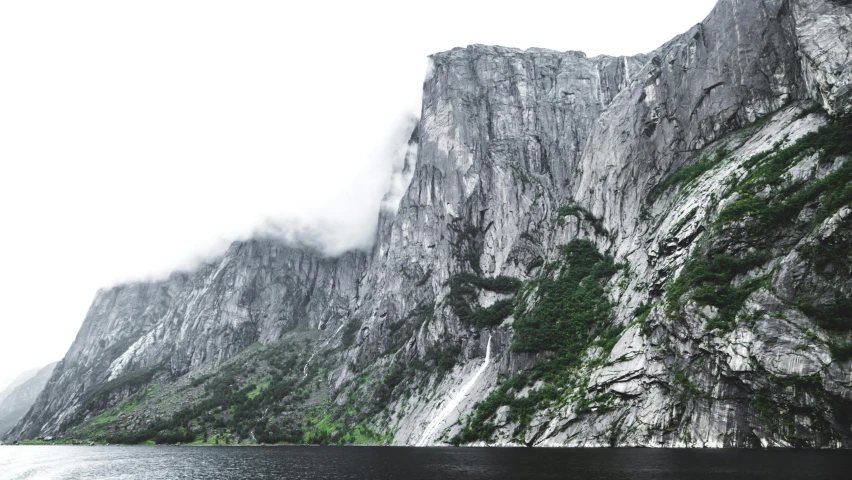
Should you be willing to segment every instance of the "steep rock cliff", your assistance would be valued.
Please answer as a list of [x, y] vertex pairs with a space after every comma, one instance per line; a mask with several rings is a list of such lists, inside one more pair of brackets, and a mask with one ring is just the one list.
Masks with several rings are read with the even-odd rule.
[[4, 391], [0, 396], [0, 433], [4, 434], [14, 427], [18, 422], [28, 411], [49, 380], [57, 363], [52, 363], [40, 369], [31, 377], [22, 383]]
[[109, 405], [124, 400], [142, 385], [152, 382], [169, 382], [203, 365], [219, 365], [254, 344], [269, 344], [292, 330], [321, 329], [348, 311], [349, 304], [357, 295], [357, 284], [364, 262], [364, 254], [348, 254], [336, 259], [326, 258], [310, 249], [287, 247], [269, 239], [234, 243], [223, 257], [190, 273], [175, 273], [162, 282], [123, 285], [99, 292], [72, 347], [57, 367], [44, 392], [11, 435], [25, 438], [56, 433], [86, 417], [87, 404], [96, 392], [106, 399], [97, 404]]
[[[423, 110], [399, 178], [404, 195], [385, 198], [374, 251], [329, 260], [303, 249], [259, 241], [235, 244], [222, 260], [159, 283], [122, 286], [99, 294], [76, 342], [27, 417], [11, 432], [11, 439], [58, 432], [84, 433], [95, 417], [115, 431], [136, 430], [142, 439], [168, 428], [167, 439], [229, 435], [228, 441], [386, 442], [425, 445], [438, 442], [541, 445], [758, 446], [850, 446], [851, 367], [849, 359], [849, 132], [852, 5], [838, 0], [721, 0], [706, 20], [646, 56], [588, 58], [581, 53], [474, 46], [433, 55], [434, 70], [424, 83]], [[296, 341], [288, 331], [318, 329], [320, 335]], [[132, 409], [139, 412], [131, 423], [112, 418]]]
[[[544, 232], [541, 239], [522, 237], [530, 231], [548, 232], [559, 193], [567, 183], [595, 121], [644, 60], [644, 55], [633, 58], [600, 57], [589, 59], [577, 52], [561, 53], [536, 49], [525, 51], [497, 47], [473, 46], [432, 56], [434, 71], [424, 84], [423, 112], [419, 127], [418, 154], [414, 176], [385, 235], [380, 237], [362, 284], [362, 297], [353, 316], [364, 321], [356, 354], [370, 361], [377, 355], [387, 353], [392, 336], [387, 334], [388, 326], [402, 319], [417, 307], [445, 296], [449, 277], [462, 271], [484, 276], [524, 272], [545, 254], [551, 241]], [[413, 346], [421, 354], [432, 344], [458, 340], [467, 334], [454, 316], [439, 308], [436, 321], [429, 323]]]

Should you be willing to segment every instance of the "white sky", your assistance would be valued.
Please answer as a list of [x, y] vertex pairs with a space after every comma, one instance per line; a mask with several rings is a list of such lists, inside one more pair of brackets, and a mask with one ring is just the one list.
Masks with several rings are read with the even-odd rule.
[[0, 307], [0, 388], [19, 372], [61, 359], [73, 340], [97, 289], [117, 282], [158, 276], [221, 251], [232, 240], [245, 237], [267, 222], [322, 231], [323, 241], [333, 250], [369, 244], [379, 203], [388, 183], [393, 153], [406, 135], [406, 119], [419, 113], [419, 96], [429, 54], [475, 43], [585, 51], [588, 55], [647, 53], [708, 15], [716, 0], [504, 1], [433, 0], [425, 2], [158, 1], [9, 1], [0, 2]]

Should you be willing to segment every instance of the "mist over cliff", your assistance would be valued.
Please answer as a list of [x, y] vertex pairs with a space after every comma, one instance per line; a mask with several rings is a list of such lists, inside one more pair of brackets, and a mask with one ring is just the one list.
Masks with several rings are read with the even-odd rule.
[[433, 70], [424, 82], [420, 118], [401, 135], [389, 191], [382, 202], [371, 247], [328, 255], [312, 246], [287, 244], [268, 236], [233, 243], [224, 255], [159, 281], [120, 285], [98, 292], [76, 341], [31, 409], [6, 438], [27, 439], [46, 435], [111, 442], [475, 444], [547, 446], [848, 447], [852, 444], [852, 321], [850, 311], [852, 224], [852, 70], [847, 61], [852, 50], [852, 5], [837, 0], [721, 0], [704, 21], [646, 55], [589, 57], [582, 53], [474, 45], [432, 55]]
[[14, 427], [30, 408], [47, 383], [56, 365], [54, 362], [35, 371], [25, 374], [20, 382], [15, 382], [0, 393], [0, 432], [4, 434]]

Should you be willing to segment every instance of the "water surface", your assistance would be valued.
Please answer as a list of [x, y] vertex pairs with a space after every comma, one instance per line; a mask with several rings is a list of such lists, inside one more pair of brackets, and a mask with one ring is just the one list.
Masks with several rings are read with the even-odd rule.
[[852, 479], [852, 451], [677, 450], [643, 449], [542, 449], [366, 447], [200, 447], [144, 446], [134, 447], [0, 446], [0, 480], [36, 479], [171, 480], [194, 479], [250, 480], [267, 479], [398, 479], [407, 480], [460, 479], [467, 480], [490, 479], [684, 479]]

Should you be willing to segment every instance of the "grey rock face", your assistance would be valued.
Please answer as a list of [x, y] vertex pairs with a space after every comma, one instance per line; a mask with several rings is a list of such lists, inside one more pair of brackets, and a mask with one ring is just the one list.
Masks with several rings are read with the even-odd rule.
[[818, 0], [811, 2], [798, 1], [792, 3], [804, 80], [813, 98], [821, 103], [828, 111], [842, 113], [852, 111], [852, 68], [850, 64], [849, 52], [852, 48], [852, 36], [849, 29], [852, 24], [849, 11], [849, 2], [842, 0]]
[[[677, 170], [694, 157], [692, 153], [725, 134], [738, 129], [795, 100], [806, 98], [796, 48], [795, 25], [786, 2], [720, 1], [707, 19], [652, 53], [650, 62], [638, 73], [636, 82], [616, 100], [597, 126], [592, 143], [585, 149], [578, 175], [574, 179], [571, 191], [575, 200], [603, 219], [607, 228], [615, 234], [614, 242], [619, 244], [619, 255], [626, 255], [632, 243], [626, 239], [650, 223], [639, 221], [640, 209], [650, 189], [668, 174]], [[658, 205], [666, 209], [666, 201]]]
[[[222, 363], [255, 342], [270, 343], [293, 329], [323, 329], [317, 353], [335, 359], [337, 366], [325, 377], [337, 405], [346, 403], [345, 389], [363, 371], [382, 371], [426, 357], [435, 350], [450, 351], [462, 362], [445, 375], [428, 374], [424, 389], [401, 384], [383, 416], [365, 420], [400, 444], [430, 444], [448, 439], [503, 377], [525, 370], [548, 356], [512, 353], [512, 317], [495, 327], [474, 326], [459, 319], [450, 304], [448, 280], [458, 273], [529, 280], [570, 240], [584, 237], [628, 267], [609, 282], [615, 322], [625, 327], [610, 354], [596, 364], [597, 346], [586, 352], [578, 376], [589, 379], [578, 399], [534, 413], [530, 437], [516, 438], [507, 407], [497, 411], [494, 443], [560, 446], [644, 445], [651, 446], [791, 446], [790, 438], [771, 428], [762, 402], [804, 413], [793, 420], [801, 446], [850, 446], [839, 411], [852, 401], [852, 365], [833, 356], [829, 343], [837, 339], [788, 301], [807, 292], [850, 291], [849, 281], [822, 281], [800, 252], [842, 233], [852, 215], [846, 205], [811, 232], [778, 235], [768, 263], [734, 282], [771, 276], [766, 286], [751, 293], [729, 332], [707, 330], [719, 311], [688, 300], [678, 316], [667, 314], [666, 286], [703, 247], [742, 255], [750, 246], [737, 244], [737, 224], [725, 235], [710, 234], [717, 215], [739, 197], [730, 186], [753, 171], [749, 159], [778, 145], [789, 145], [828, 122], [826, 115], [804, 111], [813, 101], [834, 115], [852, 110], [852, 73], [850, 69], [852, 4], [834, 0], [721, 0], [706, 20], [646, 56], [588, 58], [580, 53], [474, 45], [433, 55], [434, 71], [425, 81], [422, 112], [394, 190], [383, 204], [375, 247], [369, 254], [351, 253], [335, 259], [268, 241], [237, 242], [221, 260], [157, 283], [127, 285], [98, 293], [76, 342], [31, 411], [12, 432], [11, 439], [56, 433], [79, 411], [86, 392], [134, 372], [147, 371], [160, 383]], [[812, 184], [842, 166], [849, 158], [836, 158], [830, 165], [815, 157], [804, 159], [784, 173], [787, 184]], [[721, 150], [727, 155], [679, 188], [660, 188], [672, 174]], [[787, 395], [780, 386], [806, 378], [828, 396]], [[481, 290], [474, 302], [485, 308], [509, 295]], [[633, 312], [642, 302], [655, 303], [643, 325], [636, 324]], [[560, 216], [557, 209], [571, 203], [587, 216]], [[356, 326], [351, 346], [342, 339], [345, 326]], [[444, 416], [444, 405], [458, 406]]]
[[57, 363], [53, 363], [40, 369], [31, 377], [22, 383], [4, 391], [0, 397], [0, 434], [4, 434], [14, 427], [30, 408], [47, 383]]
[[[55, 434], [76, 413], [85, 394], [100, 385], [142, 371], [150, 372], [153, 378], [167, 382], [205, 364], [218, 365], [255, 343], [267, 344], [296, 329], [322, 329], [348, 311], [349, 304], [357, 295], [357, 285], [364, 262], [364, 254], [352, 253], [332, 260], [305, 248], [287, 247], [269, 239], [235, 243], [222, 258], [191, 273], [175, 273], [162, 282], [124, 285], [98, 292], [78, 336], [65, 358], [57, 367], [49, 384], [30, 412], [10, 435], [25, 438]], [[133, 392], [128, 390], [117, 394], [116, 401]]]
[[[474, 270], [485, 275], [511, 274], [524, 276], [529, 263], [547, 254], [552, 234], [553, 211], [559, 203], [558, 195], [569, 179], [594, 122], [621, 88], [629, 84], [630, 72], [639, 70], [646, 57], [606, 57], [588, 58], [577, 52], [562, 53], [536, 49], [525, 51], [497, 47], [473, 46], [432, 56], [435, 72], [425, 81], [422, 117], [418, 129], [418, 156], [413, 178], [392, 220], [387, 219], [362, 285], [362, 295], [355, 314], [364, 319], [359, 356], [372, 358], [390, 349], [384, 327], [405, 317], [417, 305], [439, 299], [446, 293], [445, 283], [454, 272]], [[467, 335], [455, 319], [439, 311], [440, 320], [431, 322], [413, 347], [421, 353], [435, 342]], [[521, 238], [522, 233], [537, 232], [539, 243]]]

